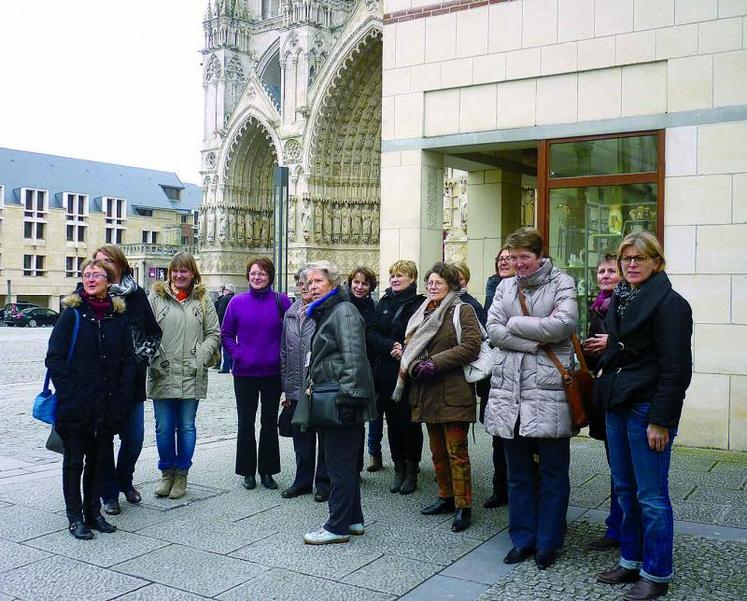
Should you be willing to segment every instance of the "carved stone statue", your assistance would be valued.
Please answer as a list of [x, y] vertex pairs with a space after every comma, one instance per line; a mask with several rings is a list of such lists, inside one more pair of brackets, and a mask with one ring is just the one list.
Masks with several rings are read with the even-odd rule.
[[351, 214], [351, 238], [353, 243], [358, 243], [361, 241], [362, 225], [362, 211], [360, 205], [356, 204], [353, 208]]
[[326, 230], [326, 224], [323, 228], [323, 208], [321, 203], [319, 199], [316, 199], [314, 209], [314, 240], [318, 242], [322, 241], [324, 233]]
[[218, 238], [219, 242], [224, 242], [227, 240], [228, 232], [228, 218], [226, 209], [220, 209], [218, 215]]
[[243, 210], [239, 209], [237, 219], [237, 243], [241, 246], [245, 245], [246, 237], [246, 222]]
[[237, 243], [238, 237], [236, 215], [234, 210], [230, 210], [228, 216], [229, 226], [230, 238], [229, 238], [232, 243]]
[[302, 230], [304, 241], [308, 242], [310, 238], [311, 218], [311, 201], [309, 197], [304, 197], [302, 201], [301, 216], [301, 222]]
[[371, 243], [374, 244], [378, 243], [379, 239], [380, 231], [380, 224], [379, 211], [377, 206], [376, 208], [372, 209], [372, 215], [371, 238]]
[[347, 203], [343, 205], [341, 212], [341, 238], [343, 242], [348, 243], [350, 240], [350, 225], [351, 211], [350, 207]]
[[245, 226], [246, 238], [246, 246], [253, 246], [255, 238], [254, 239], [253, 220], [253, 215], [251, 210], [246, 212], [245, 218], [246, 222]]
[[207, 211], [207, 226], [206, 239], [209, 243], [213, 243], [215, 239], [215, 209], [211, 207]]

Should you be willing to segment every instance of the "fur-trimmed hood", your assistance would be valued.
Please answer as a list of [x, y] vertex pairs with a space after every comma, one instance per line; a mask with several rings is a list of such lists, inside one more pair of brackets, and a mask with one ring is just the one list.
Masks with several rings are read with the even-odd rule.
[[[75, 308], [80, 306], [83, 302], [82, 298], [78, 292], [75, 292], [62, 299], [61, 304], [64, 308], [68, 307]], [[118, 296], [119, 297], [110, 297], [112, 301], [113, 309], [116, 313], [124, 314], [126, 308], [126, 304], [123, 298]]]
[[[169, 296], [173, 297], [170, 287], [166, 285], [166, 282], [158, 281], [152, 285], [152, 292], [156, 295], [162, 298]], [[191, 294], [199, 300], [203, 299], [207, 293], [207, 287], [203, 284], [198, 284], [194, 286]]]

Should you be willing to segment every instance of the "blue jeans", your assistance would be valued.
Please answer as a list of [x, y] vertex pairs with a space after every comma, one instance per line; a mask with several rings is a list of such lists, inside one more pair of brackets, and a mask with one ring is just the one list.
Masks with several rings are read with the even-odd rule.
[[196, 433], [195, 418], [199, 400], [194, 399], [153, 399], [156, 428], [156, 440], [159, 457], [158, 467], [160, 470], [171, 469], [188, 470], [191, 466], [196, 443]]
[[[559, 549], [563, 545], [566, 528], [566, 520], [570, 491], [569, 471], [570, 455], [570, 438], [529, 438], [518, 436], [518, 423], [513, 439], [502, 439], [506, 463], [509, 504], [509, 533], [513, 545], [518, 548], [527, 548], [547, 551]], [[534, 451], [540, 455], [538, 488], [533, 457]]]
[[[614, 482], [610, 476], [610, 510], [605, 522], [607, 529], [604, 537], [617, 541], [620, 539], [620, 531], [623, 515], [622, 509], [615, 491]], [[609, 445], [605, 436], [604, 444], [608, 467], [610, 464], [610, 458]]]
[[233, 361], [231, 356], [228, 352], [224, 346], [222, 349], [222, 360], [219, 365], [220, 371], [224, 372], [228, 372], [232, 369]]
[[620, 535], [620, 565], [628, 569], [639, 569], [642, 577], [655, 583], [669, 583], [673, 576], [673, 512], [669, 496], [668, 477], [671, 455], [671, 447], [677, 428], [671, 428], [669, 443], [662, 453], [649, 449], [647, 434], [649, 403], [639, 403], [622, 407], [607, 412], [607, 438], [610, 449], [610, 464], [614, 486], [623, 514]]
[[[136, 402], [132, 408], [125, 429], [119, 434], [120, 442], [120, 447], [117, 459], [116, 468], [107, 470], [107, 480], [103, 485], [101, 496], [106, 503], [117, 499], [120, 492], [124, 492], [132, 487], [135, 466], [143, 446], [144, 436], [144, 402]], [[113, 455], [110, 460], [113, 462]]]
[[368, 436], [367, 438], [368, 454], [373, 457], [377, 457], [381, 458], [382, 454], [383, 424], [383, 415], [378, 413], [378, 416], [368, 424]]

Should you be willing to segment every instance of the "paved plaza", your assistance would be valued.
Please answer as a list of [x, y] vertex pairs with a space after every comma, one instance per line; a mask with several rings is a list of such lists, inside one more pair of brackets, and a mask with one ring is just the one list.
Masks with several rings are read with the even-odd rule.
[[[451, 516], [422, 517], [418, 511], [436, 495], [433, 471], [426, 448], [417, 493], [405, 497], [387, 492], [393, 469], [385, 449], [386, 470], [375, 474], [363, 473], [362, 491], [367, 533], [343, 545], [313, 547], [302, 544], [302, 534], [324, 522], [328, 509], [307, 496], [284, 501], [278, 491], [244, 490], [233, 470], [236, 420], [231, 377], [211, 371], [209, 397], [198, 410], [198, 444], [186, 499], [175, 501], [154, 498], [152, 491], [157, 475], [151, 404], [146, 404], [146, 443], [135, 478], [144, 500], [139, 507], [122, 502], [123, 513], [110, 519], [120, 529], [112, 535], [97, 535], [93, 541], [76, 541], [67, 533], [60, 479], [61, 457], [43, 449], [48, 427], [30, 418], [30, 405], [44, 377], [43, 358], [50, 329], [0, 329], [0, 600], [95, 599], [182, 601], [203, 599], [240, 600], [444, 600], [619, 599], [623, 589], [594, 583], [593, 573], [616, 563], [616, 552], [592, 553], [585, 551], [586, 542], [602, 534], [610, 484], [602, 444], [586, 438], [575, 439], [572, 446], [572, 495], [566, 544], [556, 565], [540, 573], [531, 560], [518, 566], [505, 566], [500, 560], [510, 547], [507, 532], [507, 509], [483, 510], [482, 503], [491, 490], [490, 439], [478, 424], [470, 441], [475, 493], [474, 526], [459, 535], [450, 531]], [[671, 491], [677, 518], [675, 548], [676, 580], [667, 599], [718, 600], [747, 600], [747, 455], [677, 447], [672, 460]], [[281, 490], [291, 484], [295, 469], [290, 439], [281, 439], [282, 473], [277, 477]]]

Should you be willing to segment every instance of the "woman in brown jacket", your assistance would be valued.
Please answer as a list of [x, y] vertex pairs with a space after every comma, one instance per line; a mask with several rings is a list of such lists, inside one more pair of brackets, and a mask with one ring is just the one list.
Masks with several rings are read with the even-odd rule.
[[[428, 297], [408, 323], [398, 382], [394, 394], [395, 401], [401, 398], [408, 376], [410, 380], [409, 397], [413, 422], [426, 423], [440, 497], [435, 502], [420, 512], [425, 515], [455, 512], [452, 529], [455, 533], [464, 530], [470, 526], [472, 498], [470, 461], [468, 451], [468, 425], [476, 421], [476, 408], [474, 387], [465, 381], [463, 366], [478, 358], [481, 341], [480, 326], [473, 307], [459, 300], [459, 270], [454, 266], [439, 262], [426, 275]], [[457, 334], [455, 322], [460, 325], [461, 335]]]

